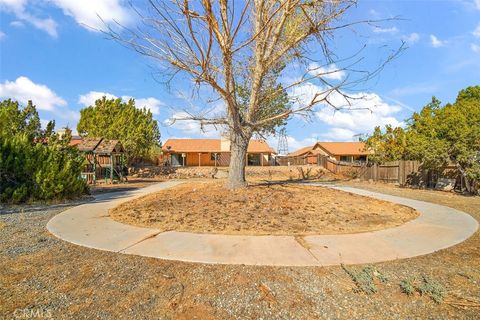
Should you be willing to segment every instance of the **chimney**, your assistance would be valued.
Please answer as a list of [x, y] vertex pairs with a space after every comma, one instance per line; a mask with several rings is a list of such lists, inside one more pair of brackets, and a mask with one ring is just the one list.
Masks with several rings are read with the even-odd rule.
[[221, 137], [221, 141], [220, 148], [221, 152], [230, 152], [230, 139], [226, 136], [228, 135], [222, 135]]

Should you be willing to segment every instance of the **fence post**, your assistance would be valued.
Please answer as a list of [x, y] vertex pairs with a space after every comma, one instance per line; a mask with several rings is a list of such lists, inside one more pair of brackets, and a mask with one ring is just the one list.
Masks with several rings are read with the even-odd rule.
[[398, 181], [400, 185], [404, 185], [405, 183], [406, 178], [405, 173], [405, 169], [406, 165], [405, 160], [400, 160], [399, 167], [399, 181]]

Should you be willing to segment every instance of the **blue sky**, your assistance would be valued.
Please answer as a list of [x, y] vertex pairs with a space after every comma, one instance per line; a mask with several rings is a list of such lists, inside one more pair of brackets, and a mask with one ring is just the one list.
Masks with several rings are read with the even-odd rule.
[[[211, 128], [204, 132], [193, 122], [177, 122], [171, 127], [167, 120], [184, 108], [201, 108], [202, 99], [191, 99], [190, 83], [179, 77], [169, 89], [156, 81], [152, 74], [154, 63], [111, 40], [89, 27], [102, 27], [98, 14], [109, 24], [114, 19], [125, 24], [133, 24], [133, 16], [124, 0], [85, 0], [81, 1], [61, 0], [0, 0], [0, 98], [14, 98], [24, 103], [30, 98], [36, 104], [43, 122], [55, 118], [58, 127], [67, 125], [75, 129], [79, 116], [79, 110], [102, 95], [137, 99], [137, 106], [148, 106], [159, 123], [163, 141], [170, 137], [216, 137], [220, 134]], [[380, 27], [364, 26], [359, 29], [359, 34], [341, 33], [335, 40], [335, 50], [346, 55], [361, 43], [367, 43], [365, 66], [372, 68], [388, 51], [399, 47], [403, 39], [409, 48], [386, 67], [377, 78], [361, 85], [354, 94], [367, 97], [366, 101], [358, 102], [360, 107], [367, 107], [372, 110], [334, 112], [328, 107], [318, 107], [308, 121], [294, 116], [287, 128], [290, 150], [312, 144], [317, 140], [328, 141], [346, 141], [354, 139], [354, 134], [370, 132], [375, 125], [402, 125], [403, 121], [429, 101], [433, 95], [445, 102], [453, 101], [459, 90], [471, 85], [480, 85], [480, 0], [425, 1], [363, 1], [349, 13], [348, 19], [376, 19], [398, 17], [402, 19], [383, 23]], [[278, 141], [272, 136], [268, 141], [275, 148]], [[135, 5], [141, 6], [141, 1], [134, 1]]]

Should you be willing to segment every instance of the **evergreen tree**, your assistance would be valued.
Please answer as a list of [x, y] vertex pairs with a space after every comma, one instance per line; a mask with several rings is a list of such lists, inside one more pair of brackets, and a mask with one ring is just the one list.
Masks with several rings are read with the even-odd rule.
[[104, 97], [95, 102], [95, 105], [85, 108], [80, 111], [81, 116], [77, 128], [78, 133], [83, 137], [115, 139], [120, 139], [126, 151], [127, 159], [130, 162], [137, 158], [151, 156], [160, 145], [160, 134], [157, 122], [153, 117], [151, 112], [145, 108], [139, 109], [135, 107], [135, 100], [131, 98], [128, 102], [124, 102], [120, 99], [108, 99]]
[[419, 112], [415, 112], [408, 121], [405, 129], [399, 128], [392, 129], [389, 125], [383, 133], [378, 126], [367, 140], [367, 147], [373, 150], [375, 154], [371, 159], [379, 162], [402, 159], [420, 160], [424, 168], [440, 170], [449, 164], [456, 165], [460, 173], [465, 179], [468, 191], [477, 191], [480, 183], [480, 86], [474, 86], [460, 91], [454, 104], [442, 105], [436, 97]]
[[0, 131], [0, 202], [17, 203], [28, 201], [62, 199], [73, 198], [88, 192], [88, 187], [80, 175], [84, 157], [75, 148], [68, 146], [68, 140], [59, 140], [54, 131], [54, 121], [50, 121], [45, 131], [41, 129], [39, 118], [35, 107], [30, 100], [25, 108], [21, 109], [18, 102], [10, 100], [0, 101], [0, 121], [2, 125]]

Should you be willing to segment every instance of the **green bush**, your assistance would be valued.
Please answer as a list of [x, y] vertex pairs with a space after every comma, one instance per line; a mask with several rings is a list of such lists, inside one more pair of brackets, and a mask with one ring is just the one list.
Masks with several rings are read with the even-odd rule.
[[83, 158], [75, 149], [58, 145], [32, 144], [28, 137], [24, 135], [10, 137], [0, 136], [0, 201], [15, 204], [27, 201], [40, 200], [66, 199], [73, 198], [88, 192], [88, 187], [80, 175]]
[[54, 123], [50, 122], [45, 131], [41, 130], [39, 118], [34, 105], [30, 102], [24, 109], [19, 108], [18, 102], [8, 100], [0, 102], [0, 123], [8, 125], [0, 127], [0, 202], [16, 204], [29, 201], [42, 200], [56, 200], [73, 198], [88, 192], [88, 187], [81, 177], [81, 169], [84, 158], [75, 148], [68, 146], [69, 139], [59, 140], [54, 132]]

